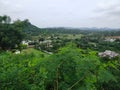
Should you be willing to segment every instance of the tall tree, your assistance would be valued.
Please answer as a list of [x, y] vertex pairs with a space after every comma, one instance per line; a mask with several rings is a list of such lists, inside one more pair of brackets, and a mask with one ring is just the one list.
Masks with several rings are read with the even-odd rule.
[[21, 42], [23, 38], [22, 28], [18, 27], [18, 28], [13, 25], [16, 23], [11, 24], [10, 21], [11, 23], [11, 18], [9, 16], [3, 15], [5, 16], [0, 16], [0, 45], [1, 49], [5, 50], [15, 48], [17, 45], [18, 47]]

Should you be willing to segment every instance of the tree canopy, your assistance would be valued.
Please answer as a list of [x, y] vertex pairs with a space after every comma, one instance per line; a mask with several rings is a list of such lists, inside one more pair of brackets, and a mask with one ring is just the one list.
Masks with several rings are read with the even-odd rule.
[[[101, 61], [101, 59], [96, 55], [97, 51], [79, 49], [73, 44], [71, 44], [64, 47], [59, 49], [59, 50], [56, 54], [48, 55], [44, 54], [39, 51], [35, 50], [24, 52], [22, 54], [18, 55], [13, 55], [9, 53], [2, 53], [0, 56], [0, 61], [1, 59], [0, 66], [0, 89], [3, 90], [30, 90], [103, 90], [101, 89], [108, 90], [114, 90], [114, 89], [118, 90], [120, 89], [119, 84], [119, 65], [119, 61], [115, 60], [116, 61], [109, 61], [107, 62]], [[112, 83], [116, 83], [113, 86]]]
[[[12, 23], [11, 22], [11, 18], [10, 17], [5, 15], [6, 16], [0, 16], [0, 45], [1, 49], [5, 50], [12, 49], [18, 47], [22, 40], [23, 40], [24, 36], [23, 32], [22, 31], [22, 27], [24, 27], [19, 25], [23, 22], [19, 23], [16, 22]], [[16, 24], [18, 25], [20, 26], [16, 26]]]

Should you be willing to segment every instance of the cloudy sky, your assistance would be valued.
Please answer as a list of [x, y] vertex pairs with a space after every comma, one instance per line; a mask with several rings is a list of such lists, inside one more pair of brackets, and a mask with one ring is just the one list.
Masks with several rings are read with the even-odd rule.
[[38, 26], [39, 27], [104, 27], [119, 28], [120, 26], [120, 0], [0, 0], [0, 15], [10, 15], [13, 20], [20, 19], [29, 19], [31, 23]]

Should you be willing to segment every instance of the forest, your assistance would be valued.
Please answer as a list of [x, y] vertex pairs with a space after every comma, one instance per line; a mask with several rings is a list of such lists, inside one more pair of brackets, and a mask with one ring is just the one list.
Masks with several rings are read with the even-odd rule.
[[[0, 90], [120, 90], [120, 29], [98, 28], [69, 28], [61, 27], [55, 28], [57, 27], [51, 28], [39, 28], [31, 23], [28, 19], [23, 20], [17, 20], [11, 23], [11, 18], [5, 14], [4, 16], [0, 16]], [[16, 51], [20, 51], [20, 53], [15, 53]], [[101, 53], [103, 54], [101, 57]]]

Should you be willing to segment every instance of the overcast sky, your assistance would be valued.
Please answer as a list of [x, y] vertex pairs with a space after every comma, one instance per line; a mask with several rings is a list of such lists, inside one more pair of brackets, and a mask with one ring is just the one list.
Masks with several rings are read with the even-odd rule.
[[18, 19], [29, 19], [31, 23], [38, 26], [39, 27], [104, 27], [119, 28], [120, 26], [120, 0], [0, 0], [0, 15], [7, 15], [11, 16], [11, 18], [15, 20]]

